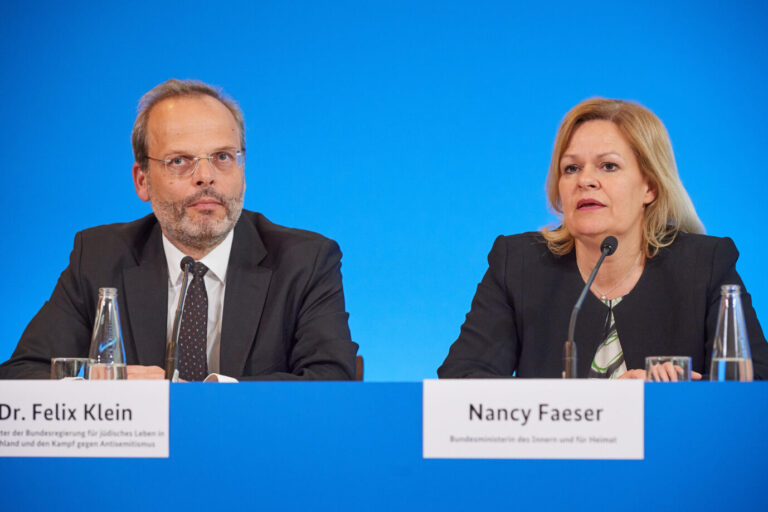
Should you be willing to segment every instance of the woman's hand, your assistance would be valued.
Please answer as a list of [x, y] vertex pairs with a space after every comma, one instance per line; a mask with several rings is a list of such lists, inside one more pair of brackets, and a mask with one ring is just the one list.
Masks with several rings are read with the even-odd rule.
[[632, 369], [634, 370], [629, 370], [620, 376], [619, 379], [636, 379], [645, 380], [645, 370], [639, 369]]
[[[650, 371], [651, 375], [649, 380], [659, 382], [677, 382], [684, 371], [680, 366], [673, 365], [669, 362], [652, 366]], [[646, 371], [641, 369], [629, 370], [619, 377], [619, 379], [646, 379]], [[691, 371], [691, 380], [701, 380], [702, 376], [699, 372]]]

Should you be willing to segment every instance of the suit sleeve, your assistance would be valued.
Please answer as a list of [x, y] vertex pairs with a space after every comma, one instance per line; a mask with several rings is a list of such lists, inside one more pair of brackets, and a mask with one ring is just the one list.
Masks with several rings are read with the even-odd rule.
[[515, 308], [508, 291], [507, 285], [509, 258], [507, 243], [501, 235], [496, 240], [488, 257], [489, 267], [478, 287], [458, 338], [451, 347], [448, 355], [438, 372], [439, 378], [477, 378], [510, 377], [517, 368], [518, 339], [515, 318]]
[[707, 361], [711, 361], [720, 302], [721, 296], [721, 286], [727, 284], [736, 284], [741, 286], [742, 293], [741, 298], [747, 330], [753, 363], [754, 379], [759, 380], [768, 379], [768, 346], [755, 311], [752, 305], [751, 297], [736, 270], [736, 264], [739, 254], [731, 238], [723, 238], [718, 241], [714, 251], [711, 277], [708, 289], [707, 322], [707, 343], [706, 347]]
[[289, 372], [279, 372], [251, 377], [244, 377], [240, 380], [355, 380], [355, 361], [358, 345], [351, 340], [342, 284], [341, 265], [341, 252], [337, 244], [330, 240], [325, 240], [316, 251], [312, 270], [302, 292], [296, 320], [293, 343], [288, 356]]
[[51, 296], [28, 325], [10, 359], [0, 366], [0, 379], [50, 379], [50, 360], [54, 357], [86, 357], [88, 353], [91, 325], [86, 305], [87, 301], [82, 292], [79, 269], [82, 251], [82, 234], [78, 233], [75, 238], [74, 247], [70, 257], [70, 264], [61, 275]]

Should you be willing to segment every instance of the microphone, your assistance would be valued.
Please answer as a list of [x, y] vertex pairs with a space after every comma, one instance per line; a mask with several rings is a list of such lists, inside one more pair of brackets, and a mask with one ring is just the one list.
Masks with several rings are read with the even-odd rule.
[[185, 256], [180, 263], [181, 268], [184, 272], [182, 287], [175, 315], [171, 339], [168, 341], [166, 349], [165, 372], [165, 379], [175, 382], [178, 381], [179, 372], [178, 368], [179, 350], [178, 342], [181, 319], [189, 282], [188, 277], [191, 267], [196, 261], [189, 256]]
[[575, 331], [576, 319], [588, 292], [605, 257], [613, 254], [616, 250], [618, 246], [618, 240], [613, 236], [608, 236], [601, 242], [601, 255], [598, 261], [590, 275], [576, 303], [573, 308], [570, 318], [568, 334], [568, 338], [564, 345], [563, 352], [563, 367], [562, 378], [577, 378], [577, 348], [574, 340], [575, 336]]

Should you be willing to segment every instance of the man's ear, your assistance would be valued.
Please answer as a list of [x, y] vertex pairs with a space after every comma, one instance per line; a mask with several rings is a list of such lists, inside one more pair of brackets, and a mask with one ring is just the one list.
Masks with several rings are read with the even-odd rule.
[[142, 169], [136, 161], [132, 168], [132, 172], [135, 189], [138, 196], [141, 200], [146, 202], [150, 200], [148, 181], [148, 169]]

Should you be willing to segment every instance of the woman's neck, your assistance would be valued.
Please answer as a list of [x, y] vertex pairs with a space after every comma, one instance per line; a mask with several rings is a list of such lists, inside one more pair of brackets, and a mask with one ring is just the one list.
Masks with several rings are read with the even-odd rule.
[[[617, 250], [613, 255], [606, 257], [593, 283], [591, 290], [599, 299], [613, 299], [627, 294], [632, 290], [641, 277], [645, 261], [644, 251], [642, 251], [640, 240], [620, 239]], [[595, 243], [591, 241], [575, 240], [575, 247], [576, 261], [582, 277], [586, 281], [601, 255], [600, 244], [602, 240]]]

